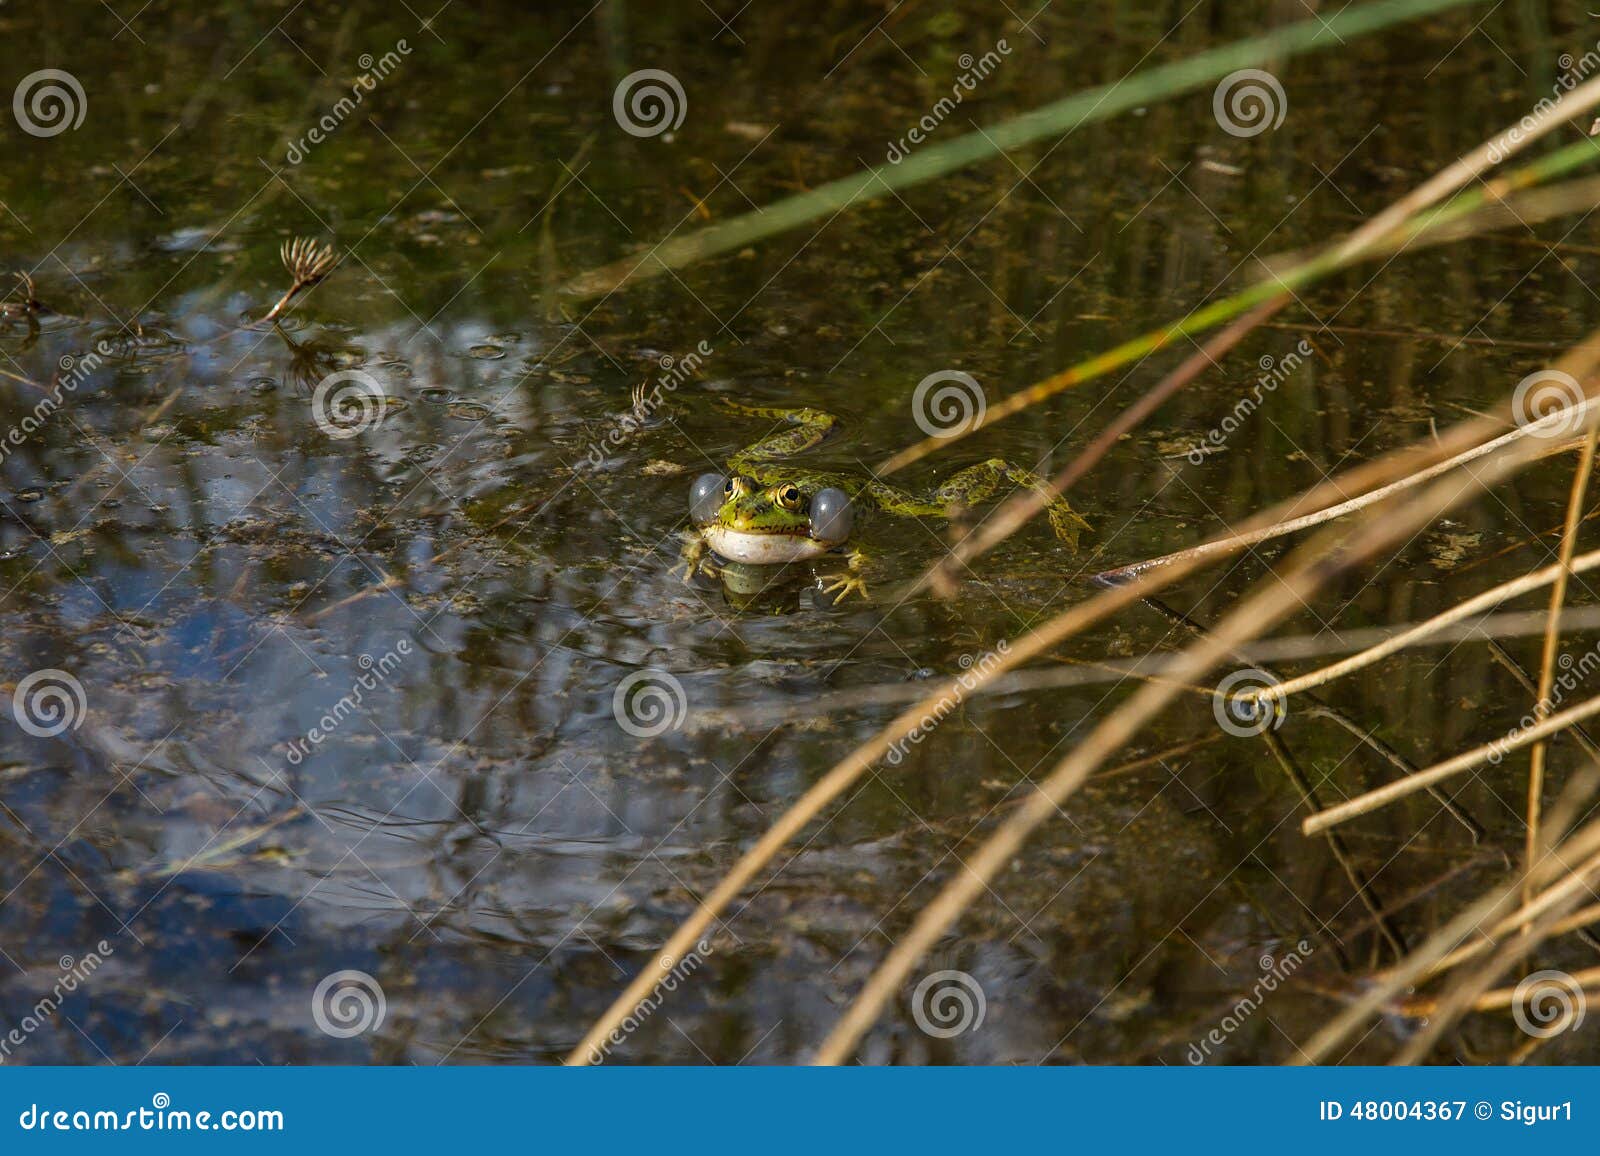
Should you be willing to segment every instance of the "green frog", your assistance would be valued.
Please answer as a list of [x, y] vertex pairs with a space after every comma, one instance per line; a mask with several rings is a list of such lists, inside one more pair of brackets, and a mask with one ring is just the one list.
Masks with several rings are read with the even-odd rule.
[[1075, 551], [1079, 534], [1089, 525], [1035, 473], [996, 457], [962, 470], [925, 495], [915, 495], [870, 477], [805, 469], [785, 461], [821, 443], [836, 427], [839, 419], [821, 409], [750, 406], [721, 399], [723, 405], [742, 415], [786, 422], [785, 427], [730, 457], [728, 474], [710, 473], [699, 476], [691, 486], [689, 506], [693, 529], [684, 535], [684, 581], [691, 582], [696, 573], [719, 574], [714, 557], [741, 564], [778, 565], [842, 556], [846, 569], [825, 579], [821, 591], [839, 601], [854, 593], [868, 597], [864, 572], [870, 562], [864, 552], [850, 541], [858, 507], [869, 507], [892, 515], [947, 518], [952, 511], [988, 499], [1006, 483], [1049, 495], [1047, 514], [1056, 535]]

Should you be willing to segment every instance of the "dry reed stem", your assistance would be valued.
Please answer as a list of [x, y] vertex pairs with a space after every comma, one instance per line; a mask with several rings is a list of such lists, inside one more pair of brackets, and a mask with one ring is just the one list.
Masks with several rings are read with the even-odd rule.
[[1306, 819], [1302, 824], [1302, 834], [1316, 834], [1360, 816], [1370, 813], [1418, 791], [1488, 762], [1498, 753], [1503, 756], [1563, 730], [1575, 723], [1600, 714], [1600, 696], [1595, 696], [1566, 711], [1553, 715], [1525, 730], [1477, 747], [1424, 769], [1413, 775], [1357, 796]]
[[[1130, 576], [1170, 565], [1179, 560], [1198, 555], [1227, 552], [1312, 528], [1359, 511], [1409, 488], [1414, 487], [1525, 438], [1544, 436], [1555, 422], [1568, 420], [1565, 411], [1518, 428], [1386, 485], [1304, 516], [1292, 518], [1250, 532], [1221, 537], [1162, 556], [1097, 573], [1093, 579], [1106, 585], [1125, 582]], [[1545, 448], [1540, 452], [1547, 454], [1561, 452], [1570, 447], [1563, 445]], [[1585, 412], [1598, 403], [1590, 400], [1581, 407]]]
[[[1573, 477], [1557, 564], [1558, 571], [1552, 584], [1547, 625], [1543, 641], [1538, 685], [1534, 703], [1534, 717], [1539, 720], [1549, 717], [1555, 665], [1560, 643], [1559, 621], [1565, 601], [1585, 495], [1592, 472], [1598, 431], [1590, 430]], [[1525, 863], [1528, 879], [1523, 895], [1524, 903], [1531, 897], [1533, 867], [1539, 858], [1541, 813], [1547, 744], [1540, 740], [1532, 746], [1527, 789]]]
[[[1480, 1012], [1511, 1009], [1518, 999], [1516, 988], [1502, 988], [1483, 993], [1472, 1002], [1471, 1010]], [[1432, 1017], [1439, 1013], [1441, 1002], [1437, 997], [1419, 996], [1404, 1001], [1402, 1012], [1409, 1017]], [[1600, 995], [1600, 967], [1581, 970], [1570, 975], [1575, 985], [1590, 994]]]
[[1581, 574], [1600, 567], [1600, 549], [1570, 560], [1570, 568], [1557, 563], [1484, 591], [1375, 645], [1339, 661], [1269, 687], [1253, 688], [1238, 695], [1241, 700], [1271, 703], [1301, 692], [1320, 687], [1369, 666], [1477, 613], [1554, 582], [1564, 573]]

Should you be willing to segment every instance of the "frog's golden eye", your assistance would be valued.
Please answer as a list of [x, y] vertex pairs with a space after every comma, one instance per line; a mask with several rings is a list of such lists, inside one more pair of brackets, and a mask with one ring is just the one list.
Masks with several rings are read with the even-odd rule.
[[775, 497], [778, 504], [785, 509], [793, 511], [799, 509], [802, 503], [802, 495], [799, 489], [792, 484], [780, 487], [777, 491]]
[[724, 484], [723, 491], [725, 497], [732, 497], [736, 490], [736, 480], [730, 477]]

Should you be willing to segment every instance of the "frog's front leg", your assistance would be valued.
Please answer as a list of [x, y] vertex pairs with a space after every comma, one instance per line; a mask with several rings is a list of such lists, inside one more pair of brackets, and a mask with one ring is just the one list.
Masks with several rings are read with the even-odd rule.
[[833, 595], [833, 603], [838, 604], [848, 597], [852, 592], [857, 593], [865, 600], [870, 598], [863, 573], [870, 562], [867, 555], [858, 548], [851, 547], [846, 557], [848, 569], [845, 573], [824, 578], [821, 593]]
[[679, 567], [674, 567], [672, 573], [676, 574], [682, 568], [684, 584], [692, 584], [695, 574], [703, 573], [712, 578], [718, 577], [719, 570], [709, 559], [710, 551], [702, 536], [697, 531], [683, 531], [680, 536], [683, 543], [680, 554], [681, 563]]

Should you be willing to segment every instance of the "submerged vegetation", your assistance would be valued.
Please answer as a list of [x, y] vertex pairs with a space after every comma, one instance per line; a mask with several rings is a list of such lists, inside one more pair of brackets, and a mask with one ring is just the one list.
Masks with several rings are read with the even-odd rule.
[[966, 4], [821, 7], [803, 44], [782, 9], [670, 13], [610, 0], [595, 10], [288, 13], [273, 30], [241, 4], [161, 13], [185, 32], [126, 60], [49, 76], [73, 25], [44, 12], [0, 17], [40, 54], [32, 100], [0, 198], [0, 256], [15, 275], [0, 306], [0, 613], [5, 614], [0, 793], [0, 1008], [22, 1003], [91, 944], [107, 966], [52, 998], [78, 1030], [36, 1024], [5, 1062], [140, 1060], [455, 1062], [1420, 1062], [1593, 1059], [1586, 1000], [1600, 992], [1600, 697], [1590, 497], [1600, 433], [1595, 36], [1577, 5], [1369, 0], [1323, 14], [1217, 4], [1169, 17], [1140, 4], [1019, 16]]

